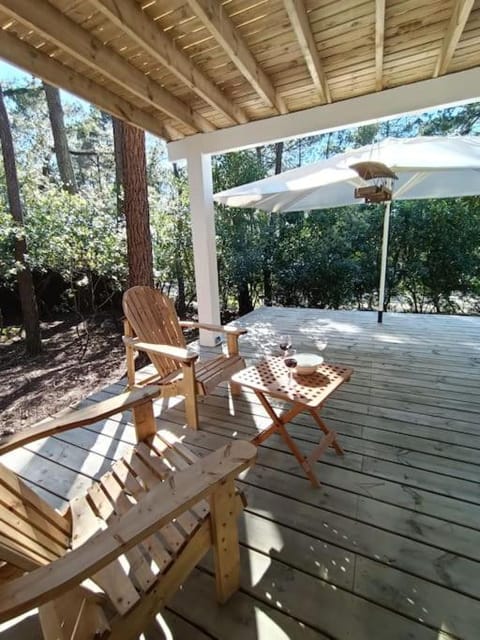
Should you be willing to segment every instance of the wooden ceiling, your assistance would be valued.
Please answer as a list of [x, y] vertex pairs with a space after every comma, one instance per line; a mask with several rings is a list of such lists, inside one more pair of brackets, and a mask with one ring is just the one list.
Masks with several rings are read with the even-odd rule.
[[0, 0], [0, 56], [41, 78], [95, 103], [102, 109], [169, 140], [334, 102], [478, 66], [480, 62], [480, 0], [223, 0], [14, 0]]

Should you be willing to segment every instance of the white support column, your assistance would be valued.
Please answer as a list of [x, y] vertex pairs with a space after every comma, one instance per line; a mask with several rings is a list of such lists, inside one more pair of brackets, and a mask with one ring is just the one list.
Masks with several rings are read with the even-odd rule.
[[[192, 154], [187, 158], [187, 164], [190, 193], [190, 207], [192, 223], [192, 234], [195, 276], [197, 297], [199, 321], [207, 323], [220, 324], [220, 313], [215, 228], [213, 198], [213, 191], [211, 165], [211, 156], [198, 153]], [[200, 344], [206, 346], [213, 346], [220, 343], [221, 336], [213, 332], [200, 330]]]
[[388, 250], [389, 229], [391, 205], [391, 201], [387, 201], [385, 204], [383, 227], [382, 250], [381, 255], [381, 267], [379, 289], [378, 319], [378, 323], [381, 323], [383, 319], [383, 314], [385, 291], [386, 274]]

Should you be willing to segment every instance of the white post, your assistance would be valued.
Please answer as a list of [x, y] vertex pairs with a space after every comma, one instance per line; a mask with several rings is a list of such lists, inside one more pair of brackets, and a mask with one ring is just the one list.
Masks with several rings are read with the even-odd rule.
[[[192, 225], [192, 234], [196, 288], [199, 322], [220, 324], [220, 313], [215, 229], [211, 164], [211, 156], [202, 154], [191, 154], [188, 158], [188, 174], [190, 193], [190, 206]], [[200, 330], [200, 344], [206, 346], [214, 346], [220, 343], [222, 337], [214, 332]]]
[[383, 314], [385, 290], [386, 274], [388, 250], [389, 230], [390, 215], [391, 205], [391, 201], [387, 201], [385, 204], [383, 227], [382, 250], [381, 257], [381, 266], [379, 290], [379, 294], [378, 315], [377, 319], [378, 323], [381, 323], [383, 319]]

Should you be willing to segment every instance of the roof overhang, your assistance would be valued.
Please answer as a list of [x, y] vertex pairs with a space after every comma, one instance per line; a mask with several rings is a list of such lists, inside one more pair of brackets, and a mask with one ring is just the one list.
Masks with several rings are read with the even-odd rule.
[[184, 157], [191, 150], [214, 153], [330, 129], [475, 97], [472, 87], [478, 86], [478, 74], [454, 76], [479, 67], [480, 3], [473, 0], [335, 0], [0, 0], [0, 57], [61, 88], [71, 91], [111, 114], [172, 142], [194, 136], [192, 143], [171, 146], [171, 158]]
[[356, 97], [339, 102], [231, 127], [209, 133], [199, 134], [168, 143], [169, 160], [174, 161], [187, 158], [193, 154], [220, 154], [298, 137], [303, 137], [386, 119], [404, 114], [422, 111], [430, 108], [452, 106], [480, 99], [480, 67], [469, 70], [394, 88], [363, 96]]

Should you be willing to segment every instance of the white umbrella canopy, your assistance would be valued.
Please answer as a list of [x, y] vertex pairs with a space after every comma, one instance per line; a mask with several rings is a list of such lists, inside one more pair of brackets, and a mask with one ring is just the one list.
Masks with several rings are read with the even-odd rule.
[[358, 204], [359, 200], [354, 198], [354, 188], [367, 185], [350, 165], [363, 161], [373, 161], [382, 163], [394, 171], [399, 178], [394, 185], [393, 199], [418, 199], [452, 197], [480, 194], [480, 137], [445, 137], [387, 138], [380, 142], [336, 155], [322, 161], [214, 194], [215, 201], [231, 207], [254, 208], [276, 212], [302, 211]]
[[[387, 138], [377, 143], [338, 154], [322, 161], [214, 194], [214, 200], [229, 207], [252, 208], [275, 212], [307, 211], [313, 209], [324, 209], [363, 203], [354, 194], [355, 188], [368, 185], [351, 166], [360, 162], [378, 162], [392, 170], [398, 177], [393, 186], [392, 199], [425, 199], [480, 195], [480, 138], [469, 136], [461, 137], [449, 136], [416, 137], [412, 138]], [[379, 291], [378, 322], [382, 322], [385, 288], [390, 209], [391, 202], [386, 202], [383, 230], [381, 268]]]

